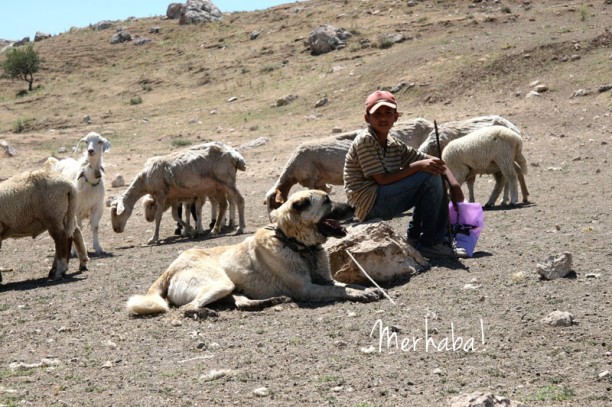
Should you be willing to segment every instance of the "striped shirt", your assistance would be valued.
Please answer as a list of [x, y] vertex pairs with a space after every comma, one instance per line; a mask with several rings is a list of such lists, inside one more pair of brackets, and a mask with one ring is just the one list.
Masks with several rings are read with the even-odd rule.
[[351, 145], [345, 159], [344, 172], [344, 186], [349, 203], [356, 208], [356, 217], [363, 222], [373, 207], [377, 197], [378, 185], [372, 175], [383, 173], [394, 173], [413, 162], [427, 158], [426, 155], [405, 144], [391, 135], [387, 136], [387, 146], [381, 146], [373, 129], [369, 127], [360, 132]]

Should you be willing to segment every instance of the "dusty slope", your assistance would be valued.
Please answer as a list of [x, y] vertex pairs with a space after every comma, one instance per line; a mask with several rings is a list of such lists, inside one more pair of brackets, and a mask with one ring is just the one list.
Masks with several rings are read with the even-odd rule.
[[[178, 253], [196, 244], [206, 246], [240, 241], [243, 237], [228, 236], [195, 242], [172, 237], [159, 246], [143, 246], [153, 230], [137, 209], [122, 236], [112, 233], [108, 211], [102, 220], [101, 241], [110, 256], [92, 259], [91, 270], [56, 284], [45, 281], [52, 245], [49, 237], [3, 241], [0, 267], [11, 267], [0, 289], [0, 404], [65, 405], [325, 405], [354, 406], [443, 405], [447, 397], [463, 392], [490, 391], [534, 406], [609, 405], [612, 399], [610, 376], [598, 377], [611, 367], [610, 272], [611, 248], [609, 144], [612, 140], [610, 92], [596, 92], [611, 79], [610, 5], [597, 1], [481, 2], [441, 1], [409, 7], [401, 1], [310, 1], [253, 13], [231, 13], [220, 23], [198, 27], [179, 27], [172, 20], [140, 19], [119, 24], [154, 41], [144, 46], [109, 45], [110, 31], [77, 30], [36, 44], [46, 62], [36, 81], [42, 88], [23, 98], [13, 96], [26, 84], [0, 79], [0, 136], [21, 152], [16, 158], [0, 157], [0, 178], [38, 166], [39, 160], [75, 143], [87, 130], [106, 132], [114, 145], [106, 159], [107, 181], [122, 173], [129, 181], [147, 159], [189, 141], [217, 140], [238, 146], [263, 136], [270, 139], [265, 146], [243, 150], [249, 169], [239, 175], [238, 185], [247, 201], [247, 234], [267, 223], [262, 199], [293, 149], [304, 139], [328, 135], [334, 126], [347, 130], [362, 126], [362, 99], [371, 90], [404, 82], [415, 85], [397, 94], [406, 118], [420, 116], [440, 122], [483, 114], [501, 114], [524, 131], [525, 153], [531, 165], [527, 180], [534, 203], [526, 208], [488, 211], [477, 257], [457, 263], [436, 263], [430, 270], [388, 290], [397, 302], [287, 306], [258, 313], [222, 311], [220, 318], [203, 321], [182, 320], [176, 312], [152, 319], [131, 319], [122, 308], [129, 294], [142, 293]], [[369, 337], [376, 321], [401, 326], [401, 337], [425, 337], [425, 318], [436, 343], [450, 335], [451, 323], [462, 338], [474, 337], [476, 352], [456, 351], [427, 352], [424, 345], [411, 352], [378, 350], [377, 337]], [[346, 49], [312, 58], [301, 43], [314, 27], [325, 22], [351, 30], [355, 35]], [[537, 262], [564, 250], [573, 253], [575, 278], [547, 282], [512, 277], [517, 271], [531, 276]], [[567, 328], [549, 328], [538, 321], [555, 309], [572, 312], [578, 324]], [[375, 43], [381, 34], [398, 32], [412, 39], [387, 49], [358, 47], [363, 38]], [[60, 364], [11, 370], [11, 362], [38, 363], [46, 357]], [[477, 180], [477, 197], [484, 201], [492, 185], [486, 176]], [[541, 97], [525, 98], [536, 79], [550, 88]], [[271, 108], [277, 99], [293, 93], [299, 98], [287, 106]], [[207, 381], [209, 372], [227, 368], [225, 377]], [[173, 224], [165, 218], [161, 236], [172, 236]], [[315, 110], [314, 102], [327, 94], [330, 105]], [[252, 390], [264, 386], [271, 394], [258, 398]], [[585, 97], [569, 98], [578, 89], [594, 91]], [[27, 122], [24, 133], [13, 132], [17, 121]], [[250, 41], [249, 32], [263, 30], [261, 38]], [[393, 222], [402, 233], [407, 217]], [[480, 288], [474, 291], [462, 288], [473, 280]], [[160, 35], [148, 34], [151, 26], [160, 26]], [[343, 201], [344, 195], [338, 187], [332, 197]], [[129, 104], [134, 95], [142, 97], [142, 104]], [[480, 343], [482, 319], [486, 344]], [[108, 188], [108, 196], [123, 190]], [[374, 354], [360, 349], [375, 346]]]

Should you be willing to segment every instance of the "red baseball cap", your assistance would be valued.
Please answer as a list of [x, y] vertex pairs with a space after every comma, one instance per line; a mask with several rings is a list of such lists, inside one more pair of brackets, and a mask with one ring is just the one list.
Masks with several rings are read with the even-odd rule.
[[367, 97], [365, 105], [366, 107], [366, 112], [371, 114], [375, 112], [379, 107], [383, 106], [387, 106], [397, 110], [397, 103], [395, 98], [393, 94], [387, 91], [379, 91], [374, 92]]

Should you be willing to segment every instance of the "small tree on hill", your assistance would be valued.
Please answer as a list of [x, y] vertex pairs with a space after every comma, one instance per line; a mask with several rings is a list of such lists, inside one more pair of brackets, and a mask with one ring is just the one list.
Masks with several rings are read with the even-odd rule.
[[32, 44], [30, 44], [25, 47], [14, 48], [8, 51], [5, 60], [2, 65], [5, 74], [14, 79], [17, 78], [29, 82], [29, 91], [32, 91], [33, 81], [33, 74], [39, 71], [41, 61], [39, 55], [34, 49]]

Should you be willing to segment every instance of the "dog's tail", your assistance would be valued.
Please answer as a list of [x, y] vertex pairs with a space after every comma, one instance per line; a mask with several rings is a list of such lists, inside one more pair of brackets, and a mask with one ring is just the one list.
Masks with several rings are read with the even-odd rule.
[[126, 305], [128, 312], [134, 315], [146, 315], [164, 313], [169, 310], [169, 306], [167, 300], [165, 299], [168, 287], [172, 278], [177, 270], [171, 267], [156, 280], [145, 295], [134, 295], [129, 298]]
[[160, 295], [150, 294], [145, 295], [134, 295], [129, 298], [126, 305], [128, 312], [134, 315], [147, 315], [167, 312], [169, 309], [168, 303]]

